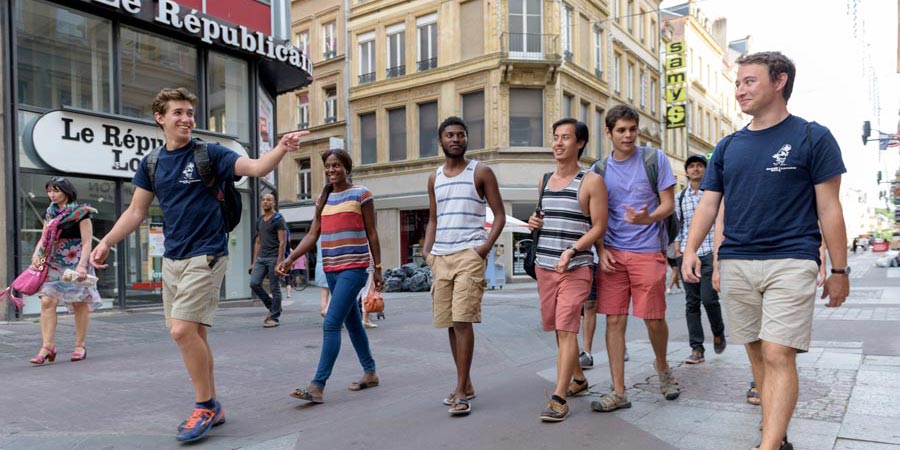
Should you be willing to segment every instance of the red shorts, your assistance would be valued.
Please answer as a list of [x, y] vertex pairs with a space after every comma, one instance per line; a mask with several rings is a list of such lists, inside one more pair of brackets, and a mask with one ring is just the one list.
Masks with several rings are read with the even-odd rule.
[[666, 310], [665, 286], [667, 265], [665, 253], [637, 253], [611, 249], [607, 249], [615, 260], [613, 272], [606, 272], [598, 268], [598, 300], [597, 313], [608, 315], [628, 315], [629, 305], [633, 300], [633, 316], [644, 319], [664, 319]]
[[590, 266], [582, 266], [561, 273], [536, 266], [536, 271], [541, 308], [541, 318], [544, 331], [564, 331], [578, 333], [580, 324], [580, 319], [583, 305], [591, 289], [592, 279], [592, 271]]

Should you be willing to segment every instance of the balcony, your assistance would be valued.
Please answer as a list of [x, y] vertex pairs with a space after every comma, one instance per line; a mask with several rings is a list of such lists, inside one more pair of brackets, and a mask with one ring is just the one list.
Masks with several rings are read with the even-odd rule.
[[563, 56], [566, 62], [572, 62], [573, 54], [570, 50], [566, 50], [563, 52]]
[[323, 52], [323, 58], [324, 60], [328, 60], [334, 58], [336, 55], [336, 50], [330, 50]]
[[297, 128], [299, 130], [304, 130], [309, 128], [309, 123], [307, 122], [300, 122], [302, 123], [298, 123]]
[[417, 64], [417, 70], [420, 72], [432, 69], [437, 67], [437, 57], [416, 62]]
[[403, 76], [406, 74], [405, 69], [405, 65], [398, 66], [386, 69], [386, 77], [389, 78]]
[[598, 68], [595, 68], [595, 77], [599, 79], [602, 79], [603, 75], [603, 70]]
[[324, 118], [324, 123], [327, 124], [335, 123], [337, 120], [336, 116], [330, 116]]
[[359, 84], [365, 84], [369, 83], [374, 82], [376, 78], [375, 76], [375, 72], [369, 72], [371, 73], [362, 74], [358, 76]]
[[556, 62], [561, 60], [561, 56], [559, 52], [559, 36], [555, 34], [510, 33], [509, 33], [505, 32], [500, 35], [501, 43], [501, 50], [509, 60], [550, 61]]

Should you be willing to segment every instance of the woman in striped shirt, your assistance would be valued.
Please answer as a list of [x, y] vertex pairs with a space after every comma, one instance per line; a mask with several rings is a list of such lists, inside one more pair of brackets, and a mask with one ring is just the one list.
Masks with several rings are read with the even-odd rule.
[[364, 186], [353, 185], [348, 178], [352, 168], [352, 161], [346, 150], [332, 149], [322, 155], [327, 183], [317, 202], [316, 213], [310, 229], [301, 242], [279, 268], [280, 273], [288, 273], [294, 260], [311, 249], [321, 235], [322, 263], [332, 298], [323, 323], [323, 344], [317, 372], [306, 389], [297, 388], [291, 396], [316, 403], [322, 403], [325, 384], [330, 375], [341, 346], [341, 325], [345, 325], [364, 372], [362, 379], [349, 385], [350, 390], [356, 391], [375, 386], [379, 384], [365, 329], [356, 302], [358, 294], [368, 279], [367, 269], [371, 260], [374, 264], [374, 284], [377, 291], [383, 290], [382, 266], [380, 262], [380, 247], [375, 222], [375, 211], [371, 192]]

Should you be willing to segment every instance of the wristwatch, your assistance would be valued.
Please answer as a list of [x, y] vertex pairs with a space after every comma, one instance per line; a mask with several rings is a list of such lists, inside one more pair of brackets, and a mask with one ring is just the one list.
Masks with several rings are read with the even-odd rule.
[[848, 265], [846, 268], [842, 269], [838, 269], [832, 268], [830, 273], [835, 274], [848, 275], [851, 273], [851, 269]]

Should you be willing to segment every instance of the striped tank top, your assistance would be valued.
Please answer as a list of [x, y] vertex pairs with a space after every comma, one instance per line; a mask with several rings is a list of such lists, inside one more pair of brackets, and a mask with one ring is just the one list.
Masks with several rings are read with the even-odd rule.
[[320, 234], [322, 253], [322, 264], [324, 272], [335, 272], [343, 270], [359, 268], [366, 269], [370, 262], [370, 251], [361, 206], [373, 200], [372, 194], [365, 186], [353, 186], [341, 192], [331, 192], [321, 214]]
[[[542, 227], [536, 249], [536, 264], [540, 267], [552, 270], [559, 259], [562, 252], [570, 247], [591, 228], [591, 221], [589, 216], [584, 214], [579, 202], [579, 190], [587, 171], [582, 168], [566, 187], [558, 191], [551, 190], [548, 186], [544, 186], [542, 205], [544, 214]], [[588, 248], [579, 251], [570, 261], [569, 268], [588, 266], [593, 262], [592, 251]]]
[[443, 166], [437, 169], [434, 185], [437, 218], [436, 235], [431, 253], [437, 255], [450, 255], [464, 250], [482, 245], [487, 241], [487, 234], [485, 226], [486, 214], [486, 200], [480, 197], [475, 186], [475, 169], [478, 162], [472, 159], [461, 173], [453, 177], [448, 177], [443, 174]]

